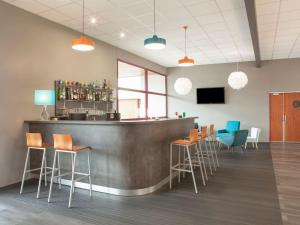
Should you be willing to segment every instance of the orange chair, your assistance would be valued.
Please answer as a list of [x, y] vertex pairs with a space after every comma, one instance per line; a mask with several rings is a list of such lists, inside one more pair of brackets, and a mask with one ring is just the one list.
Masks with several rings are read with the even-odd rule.
[[[93, 149], [89, 146], [74, 146], [72, 136], [67, 134], [53, 134], [55, 153], [54, 155], [53, 168], [55, 168], [56, 162], [56, 160], [60, 153], [62, 153], [71, 154], [72, 164], [72, 171], [59, 175], [55, 176], [55, 170], [52, 170], [52, 173], [49, 193], [48, 200], [49, 204], [51, 201], [52, 189], [53, 183], [53, 179], [56, 178], [60, 178], [64, 176], [71, 175], [71, 184], [68, 207], [71, 208], [72, 198], [72, 196], [75, 190], [75, 181], [81, 180], [82, 179], [86, 177], [88, 177], [89, 181], [89, 185], [90, 197], [92, 194], [92, 183], [91, 178], [90, 157], [90, 151]], [[78, 153], [82, 153], [80, 152], [87, 152], [88, 154], [88, 173], [75, 172], [76, 158]], [[82, 176], [75, 179], [75, 175], [80, 175]]]
[[[195, 166], [200, 167], [200, 168], [203, 184], [206, 185], [203, 173], [202, 162], [201, 162], [199, 154], [197, 154], [198, 150], [198, 146], [197, 145], [199, 137], [198, 136], [198, 129], [194, 129], [190, 131], [190, 133], [188, 139], [181, 139], [174, 141], [170, 144], [170, 189], [172, 188], [173, 170], [178, 171], [178, 181], [180, 182], [181, 171], [182, 172], [188, 172], [192, 174], [193, 183], [194, 183], [195, 192], [198, 193], [197, 185], [196, 184], [194, 172], [194, 168]], [[174, 165], [173, 164], [173, 146], [178, 146], [178, 163]], [[196, 152], [196, 159], [194, 162], [192, 159], [192, 148], [194, 145]], [[187, 158], [183, 157], [183, 163], [181, 159], [180, 153], [182, 150], [187, 153]], [[185, 163], [187, 160], [188, 164]]]
[[[42, 176], [43, 174], [45, 177], [45, 186], [47, 186], [47, 173], [48, 175], [47, 169], [52, 169], [52, 167], [47, 167], [46, 162], [46, 150], [51, 147], [53, 146], [51, 145], [43, 142], [41, 133], [26, 133], [27, 154], [24, 169], [23, 174], [20, 191], [20, 194], [24, 193], [23, 192], [24, 183], [26, 176], [27, 173], [31, 173], [35, 171], [40, 171], [39, 177], [39, 181], [37, 195], [37, 199], [38, 197], [39, 199]], [[41, 165], [41, 167], [33, 169], [27, 169], [31, 150], [35, 150], [42, 151], [43, 153]]]

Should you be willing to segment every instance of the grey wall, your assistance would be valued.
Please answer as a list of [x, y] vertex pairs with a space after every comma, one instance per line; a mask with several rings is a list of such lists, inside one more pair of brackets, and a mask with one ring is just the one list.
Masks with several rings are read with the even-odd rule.
[[[167, 73], [168, 75], [168, 90], [170, 96], [168, 102], [169, 116], [174, 116], [174, 112], [186, 112], [190, 115], [199, 117], [198, 122], [202, 125], [207, 125], [211, 123], [215, 124], [217, 128], [224, 128], [227, 120], [233, 119], [240, 120], [242, 128], [248, 129], [252, 126], [256, 126], [262, 128], [261, 141], [269, 141], [269, 100], [268, 93], [272, 91], [300, 91], [300, 59], [291, 59], [289, 60], [284, 60], [264, 61], [261, 68], [256, 68], [252, 62], [240, 64], [240, 69], [247, 73], [249, 82], [247, 86], [241, 90], [234, 90], [229, 87], [227, 83], [227, 79], [229, 74], [236, 69], [236, 64], [225, 64], [198, 66], [183, 69], [179, 68], [169, 68]], [[219, 86], [225, 86], [226, 100], [226, 104], [206, 105], [196, 105], [196, 88], [207, 87], [217, 87]], [[190, 78], [193, 84], [193, 90], [186, 96], [179, 96], [175, 93], [174, 86], [175, 79], [183, 75]]]
[[33, 91], [36, 89], [46, 89], [53, 88], [53, 81], [57, 79], [87, 81], [100, 80], [104, 78], [111, 80], [116, 86], [117, 70], [117, 59], [119, 58], [151, 69], [165, 74], [167, 70], [163, 67], [107, 44], [100, 41], [96, 41], [96, 50], [88, 53], [82, 53], [71, 50], [71, 41], [74, 37], [78, 37], [79, 33], [24, 11], [0, 1], [0, 25], [1, 29], [0, 44], [0, 88], [1, 92], [0, 99], [1, 104], [0, 113], [0, 187], [14, 183], [19, 181], [23, 169], [25, 152], [24, 147], [24, 130], [23, 121], [27, 119], [33, 119], [38, 118], [41, 108], [33, 105]]

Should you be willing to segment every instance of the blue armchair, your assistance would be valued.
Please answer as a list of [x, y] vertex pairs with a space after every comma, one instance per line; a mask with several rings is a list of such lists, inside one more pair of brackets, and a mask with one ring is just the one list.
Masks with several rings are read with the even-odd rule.
[[233, 147], [241, 147], [245, 146], [245, 144], [247, 140], [248, 134], [248, 130], [238, 130], [226, 135], [219, 137], [219, 142], [233, 149]]
[[236, 131], [240, 130], [240, 121], [227, 121], [226, 128], [227, 129], [218, 130], [216, 135], [220, 138], [221, 137], [225, 135], [226, 137], [229, 133], [230, 134]]

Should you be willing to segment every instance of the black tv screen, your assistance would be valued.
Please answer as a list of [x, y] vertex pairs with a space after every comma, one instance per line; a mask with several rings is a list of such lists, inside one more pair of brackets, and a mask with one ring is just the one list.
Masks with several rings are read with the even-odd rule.
[[197, 88], [197, 104], [224, 104], [225, 102], [225, 93], [224, 95], [225, 90], [224, 87], [215, 87], [213, 88]]

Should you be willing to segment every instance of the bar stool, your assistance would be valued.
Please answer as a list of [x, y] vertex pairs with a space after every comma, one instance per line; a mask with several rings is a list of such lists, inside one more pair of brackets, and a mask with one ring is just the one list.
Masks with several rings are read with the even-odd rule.
[[[72, 171], [63, 174], [59, 174], [55, 176], [55, 170], [52, 170], [52, 173], [49, 193], [48, 200], [49, 204], [51, 202], [52, 188], [53, 184], [53, 180], [55, 177], [59, 178], [66, 176], [71, 174], [71, 185], [69, 197], [69, 202], [68, 207], [71, 208], [72, 198], [75, 191], [75, 181], [78, 181], [84, 178], [88, 177], [89, 181], [89, 187], [90, 197], [92, 194], [92, 183], [91, 178], [90, 157], [90, 151], [93, 149], [89, 146], [74, 146], [73, 143], [72, 136], [67, 134], [53, 134], [54, 144], [55, 153], [54, 155], [53, 168], [55, 168], [56, 162], [56, 160], [60, 154], [61, 153], [69, 154], [71, 155], [72, 165]], [[77, 154], [82, 152], [87, 152], [88, 160], [87, 158], [88, 169], [88, 173], [76, 172], [75, 171], [76, 160]], [[80, 175], [82, 176], [75, 179], [75, 175]]]
[[[202, 149], [202, 142], [204, 142], [204, 149], [203, 154], [204, 158], [206, 158], [208, 162], [210, 171], [210, 174], [213, 175], [212, 168], [212, 164], [216, 172], [216, 167], [214, 158], [213, 151], [211, 147], [210, 142], [208, 141], [207, 126], [201, 126], [200, 131], [200, 135], [201, 139], [199, 143], [200, 149], [201, 151]], [[207, 143], [207, 141], [208, 142], [208, 146]]]
[[[203, 184], [206, 185], [205, 180], [203, 175], [202, 162], [201, 162], [199, 154], [196, 154], [197, 158], [196, 162], [192, 160], [192, 153], [191, 155], [192, 147], [194, 146], [196, 150], [197, 153], [198, 151], [197, 143], [198, 141], [198, 130], [196, 129], [192, 129], [194, 130], [191, 130], [189, 135], [189, 139], [181, 139], [174, 141], [170, 144], [170, 190], [172, 187], [172, 174], [173, 170], [178, 171], [178, 180], [180, 183], [180, 176], [181, 176], [180, 172], [188, 172], [192, 174], [193, 184], [194, 182], [195, 193], [198, 193], [198, 191], [195, 179], [194, 171], [194, 167], [196, 166], [200, 167], [200, 170]], [[178, 163], [174, 165], [173, 164], [173, 147], [174, 145], [179, 147], [178, 150], [179, 150], [178, 154]], [[180, 152], [182, 151], [187, 153], [187, 159], [183, 156], [183, 162], [181, 162], [180, 156]], [[188, 161], [188, 165], [184, 162]], [[185, 167], [189, 167], [188, 169]]]
[[219, 166], [219, 162], [217, 153], [215, 143], [216, 139], [215, 141], [215, 135], [214, 124], [211, 124], [210, 127], [208, 137], [209, 143], [212, 142], [212, 146], [213, 154], [214, 154], [217, 166], [218, 168]]
[[[52, 172], [50, 171], [47, 172], [47, 168], [48, 169], [52, 170], [54, 168], [50, 167], [47, 167], [46, 162], [46, 150], [53, 146], [51, 144], [43, 143], [42, 137], [41, 133], [26, 133], [26, 138], [27, 152], [25, 164], [22, 179], [20, 191], [20, 194], [24, 193], [23, 192], [24, 183], [25, 179], [27, 173], [32, 173], [32, 172], [40, 170], [38, 188], [37, 194], [37, 198], [39, 198], [40, 194], [40, 190], [42, 178], [43, 174], [44, 176], [45, 182], [45, 186], [47, 186], [47, 174]], [[41, 165], [41, 167], [33, 169], [27, 169], [31, 150], [35, 150], [42, 151], [43, 153]], [[58, 170], [57, 168], [54, 169]]]

